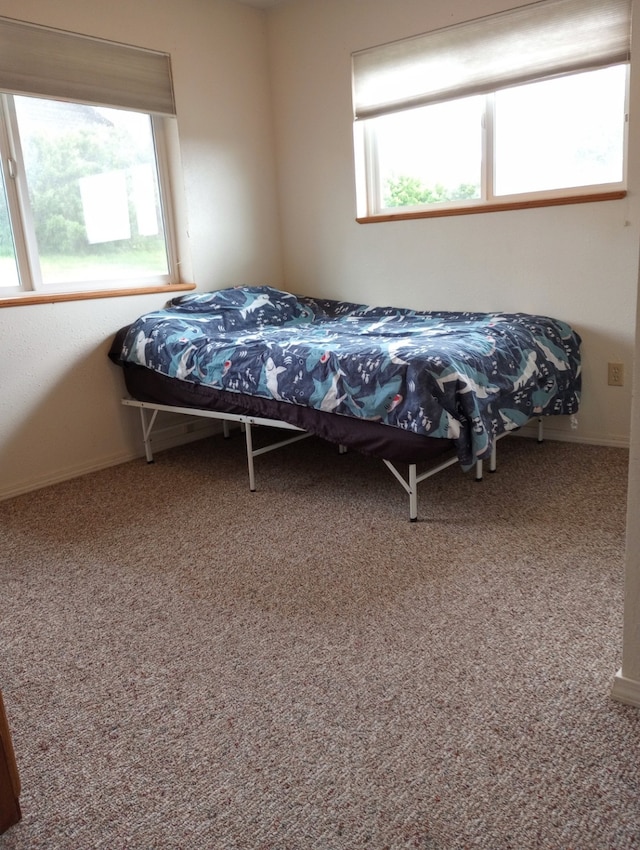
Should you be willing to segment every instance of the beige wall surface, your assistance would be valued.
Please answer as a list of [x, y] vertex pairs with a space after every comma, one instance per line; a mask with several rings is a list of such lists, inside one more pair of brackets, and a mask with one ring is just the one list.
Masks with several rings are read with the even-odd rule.
[[[623, 663], [618, 675], [622, 677], [614, 682], [613, 693], [620, 700], [640, 707], [640, 526], [638, 522], [640, 511], [640, 375], [637, 369], [634, 376], [634, 391], [631, 422], [631, 442], [629, 466], [626, 535], [625, 591], [624, 604]], [[640, 330], [640, 309], [637, 324]]]
[[[476, 0], [394, 0], [392, 15], [389, 0], [291, 0], [265, 13], [223, 0], [115, 0], [0, 0], [1, 15], [171, 52], [175, 82], [184, 184], [177, 199], [187, 221], [187, 263], [200, 290], [247, 282], [283, 285], [298, 292], [420, 308], [535, 311], [570, 320], [584, 338], [584, 403], [575, 434], [566, 423], [556, 426], [559, 436], [616, 445], [628, 443], [635, 324], [640, 218], [640, 40], [632, 51], [629, 193], [626, 201], [377, 225], [356, 225], [350, 91], [350, 52], [358, 49], [504, 9], [516, 1]], [[142, 313], [162, 305], [164, 298], [149, 295], [0, 309], [0, 499], [141, 454], [137, 421], [119, 402], [123, 390], [120, 372], [106, 358], [114, 331]], [[636, 518], [640, 502], [640, 407], [635, 400], [629, 486], [627, 572], [623, 665], [614, 694], [640, 706], [640, 553]], [[628, 370], [624, 389], [606, 387], [606, 362], [623, 360]]]
[[[576, 430], [568, 420], [552, 420], [544, 424], [547, 435], [614, 445], [628, 445], [638, 256], [640, 167], [640, 84], [632, 80], [629, 194], [626, 200], [388, 223], [356, 224], [350, 67], [350, 54], [354, 51], [519, 5], [515, 0], [455, 0], [426, 3], [422, 0], [394, 0], [392, 15], [387, 0], [301, 0], [272, 9], [268, 23], [286, 284], [289, 289], [377, 304], [394, 304], [424, 309], [537, 312], [568, 320], [583, 337], [583, 403]], [[614, 389], [607, 385], [607, 361], [625, 362], [626, 386]], [[640, 43], [634, 47], [634, 73], [637, 78]]]
[[[266, 12], [226, 0], [111, 0], [0, 0], [0, 14], [170, 52], [175, 83], [183, 179], [177, 199], [186, 219], [185, 262], [200, 290], [246, 283], [281, 285], [297, 292], [418, 308], [523, 311], [551, 314], [571, 322], [584, 338], [584, 400], [575, 431], [566, 420], [547, 424], [547, 435], [614, 445], [628, 444], [640, 218], [640, 70], [634, 54], [631, 100], [629, 196], [623, 201], [370, 225], [355, 223], [350, 66], [351, 51], [506, 8], [515, 0], [394, 1], [392, 16], [387, 0], [290, 0]], [[130, 458], [142, 452], [135, 412], [121, 407], [122, 375], [105, 357], [114, 331], [145, 311], [161, 306], [166, 298], [151, 295], [0, 309], [0, 498]], [[624, 361], [627, 380], [623, 389], [606, 385], [606, 362]]]
[[[178, 117], [183, 184], [177, 187], [177, 199], [185, 217], [185, 262], [200, 290], [250, 282], [277, 285], [281, 282], [281, 262], [268, 79], [264, 12], [224, 0], [114, 0], [108, 3], [90, 0], [0, 0], [1, 15], [165, 51], [171, 53]], [[119, 369], [108, 361], [107, 354], [113, 333], [142, 313], [162, 306], [168, 299], [160, 294], [0, 309], [0, 498], [137, 456], [141, 451], [137, 413], [120, 405], [124, 389]]]

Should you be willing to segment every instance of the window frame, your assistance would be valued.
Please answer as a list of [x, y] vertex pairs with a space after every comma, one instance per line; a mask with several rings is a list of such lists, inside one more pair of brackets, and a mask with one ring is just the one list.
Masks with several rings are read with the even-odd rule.
[[24, 165], [13, 93], [0, 92], [0, 153], [5, 184], [8, 210], [14, 239], [14, 245], [20, 280], [16, 286], [0, 287], [0, 302], [4, 305], [9, 301], [14, 304], [27, 298], [30, 302], [58, 300], [64, 295], [66, 300], [91, 293], [93, 297], [106, 297], [110, 294], [135, 293], [142, 291], [167, 291], [168, 286], [178, 286], [182, 289], [185, 285], [179, 283], [179, 263], [171, 187], [171, 172], [166, 135], [168, 122], [173, 118], [148, 113], [153, 140], [160, 206], [167, 259], [167, 273], [143, 279], [138, 283], [130, 279], [115, 278], [98, 281], [77, 281], [54, 284], [44, 283], [41, 278], [40, 263]]
[[[471, 19], [354, 51], [351, 55], [356, 191], [356, 219], [362, 222], [463, 214], [624, 198], [626, 194], [628, 155], [628, 108], [631, 49], [632, 0], [536, 0], [493, 14]], [[486, 102], [499, 91], [613, 66], [626, 66], [625, 107], [623, 138], [623, 180], [614, 184], [595, 184], [495, 197], [493, 185], [493, 119], [490, 107], [485, 107], [486, 118], [483, 127], [482, 198], [410, 207], [383, 208], [376, 185], [375, 149], [365, 125], [383, 116], [476, 95], [484, 96]]]
[[[175, 107], [170, 54], [163, 52], [0, 16], [0, 165], [6, 188], [8, 210], [19, 271], [19, 284], [0, 289], [0, 307], [189, 290], [195, 289], [195, 283], [184, 282], [183, 277], [191, 263], [179, 254], [186, 246], [183, 212], [176, 196], [180, 172]], [[40, 278], [38, 251], [20, 147], [20, 137], [13, 99], [17, 95], [139, 112], [149, 116], [153, 138], [159, 198], [167, 257], [167, 273], [158, 276], [102, 281], [76, 281], [60, 284], [44, 284]]]
[[354, 138], [356, 177], [357, 223], [368, 223], [482, 213], [623, 199], [627, 192], [630, 63], [618, 63], [626, 65], [624, 102], [623, 169], [622, 180], [616, 183], [594, 184], [496, 196], [494, 189], [495, 147], [495, 96], [501, 89], [483, 94], [485, 101], [482, 117], [481, 170], [481, 198], [401, 207], [385, 207], [382, 202], [376, 143], [375, 123], [378, 116], [354, 122]]

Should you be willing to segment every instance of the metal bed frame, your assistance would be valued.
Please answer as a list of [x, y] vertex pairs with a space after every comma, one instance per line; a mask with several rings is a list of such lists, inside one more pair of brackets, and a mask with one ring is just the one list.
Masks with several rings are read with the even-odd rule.
[[[314, 435], [296, 426], [283, 421], [244, 414], [235, 414], [195, 408], [173, 406], [136, 400], [131, 398], [123, 398], [121, 404], [139, 409], [145, 455], [148, 463], [154, 462], [151, 435], [159, 412], [164, 412], [220, 420], [222, 420], [224, 437], [229, 437], [229, 422], [238, 423], [245, 433], [249, 486], [251, 492], [256, 492], [256, 486], [254, 459], [261, 455], [307, 438]], [[382, 458], [383, 462], [409, 496], [409, 518], [412, 523], [418, 521], [418, 484], [448, 467], [459, 462], [455, 455], [418, 474], [416, 463], [409, 464], [407, 476], [403, 475], [390, 460]], [[253, 447], [252, 429], [253, 425], [298, 432], [295, 436], [257, 448]], [[489, 463], [489, 472], [495, 472], [497, 467], [496, 443], [498, 439], [507, 436], [507, 432], [500, 435], [494, 442]], [[475, 481], [481, 481], [483, 476], [483, 460], [477, 460], [475, 467]], [[543, 426], [542, 417], [538, 417], [538, 442], [543, 442]], [[341, 445], [338, 450], [342, 453], [347, 451], [346, 447]]]

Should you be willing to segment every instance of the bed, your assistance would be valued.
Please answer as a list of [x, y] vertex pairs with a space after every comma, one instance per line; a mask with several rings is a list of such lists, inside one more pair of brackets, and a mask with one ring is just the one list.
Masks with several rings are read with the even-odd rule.
[[417, 484], [454, 462], [480, 477], [484, 460], [495, 470], [497, 440], [534, 419], [578, 414], [581, 389], [580, 337], [566, 322], [544, 316], [521, 313], [420, 311], [301, 296], [266, 286], [248, 286], [187, 295], [172, 299], [164, 308], [141, 316], [116, 334], [108, 356], [123, 370], [127, 394], [122, 403], [139, 408], [147, 461], [152, 460], [150, 435], [158, 413], [165, 411], [215, 418], [240, 424], [246, 433], [250, 488], [255, 489], [254, 457], [270, 448], [253, 449], [252, 426], [266, 425], [290, 432], [274, 448], [311, 435], [383, 460], [408, 494], [410, 520], [417, 520]]

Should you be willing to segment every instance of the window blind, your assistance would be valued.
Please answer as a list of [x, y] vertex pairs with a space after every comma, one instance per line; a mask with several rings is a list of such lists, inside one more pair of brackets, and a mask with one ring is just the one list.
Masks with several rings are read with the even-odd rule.
[[122, 108], [160, 114], [175, 115], [175, 107], [169, 54], [0, 17], [0, 89], [21, 94]]
[[377, 46], [352, 54], [354, 113], [359, 120], [412, 107], [495, 90], [500, 88], [573, 72], [599, 68], [629, 60], [631, 32], [631, 0], [543, 0], [535, 3], [398, 41]]

